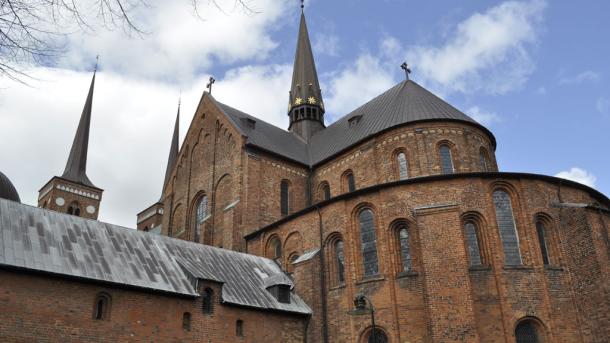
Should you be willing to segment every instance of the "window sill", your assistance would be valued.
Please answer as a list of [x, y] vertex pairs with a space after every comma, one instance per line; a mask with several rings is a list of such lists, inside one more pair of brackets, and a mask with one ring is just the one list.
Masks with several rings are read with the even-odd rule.
[[476, 266], [471, 266], [469, 267], [469, 271], [489, 271], [491, 270], [491, 266], [487, 265], [480, 265]]
[[559, 271], [563, 271], [564, 269], [563, 267], [555, 265], [545, 265], [544, 268], [546, 270]]
[[361, 279], [360, 281], [356, 282], [356, 285], [359, 285], [374, 282], [380, 281], [384, 281], [386, 279], [382, 276], [378, 275], [374, 275]]
[[530, 266], [522, 265], [511, 265], [507, 266], [504, 266], [503, 269], [506, 270], [533, 270], [534, 268]]
[[403, 271], [398, 273], [397, 273], [396, 277], [397, 279], [409, 277], [415, 277], [419, 276], [419, 273], [412, 271]]

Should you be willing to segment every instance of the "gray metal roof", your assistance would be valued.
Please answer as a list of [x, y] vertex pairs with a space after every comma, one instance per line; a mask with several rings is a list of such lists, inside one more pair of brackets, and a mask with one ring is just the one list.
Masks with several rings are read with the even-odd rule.
[[265, 279], [284, 273], [273, 260], [148, 233], [34, 207], [0, 199], [0, 267], [9, 267], [49, 273], [65, 276], [188, 296], [198, 296], [192, 282], [196, 278], [222, 283], [222, 302], [266, 310], [278, 310], [310, 315], [311, 309], [295, 294], [291, 294], [291, 304], [279, 303], [264, 287]]
[[20, 202], [20, 198], [16, 189], [10, 180], [6, 175], [1, 172], [0, 173], [0, 198], [18, 202]]
[[[315, 165], [368, 138], [393, 127], [409, 123], [439, 120], [459, 121], [473, 124], [486, 132], [495, 146], [495, 139], [490, 131], [465, 114], [411, 80], [407, 80], [399, 83], [375, 98], [313, 135], [308, 144], [296, 135], [231, 107], [216, 101], [219, 106], [238, 127], [247, 138], [247, 143], [262, 149], [309, 166]], [[248, 118], [256, 121], [255, 127], [248, 126], [241, 118]], [[350, 119], [360, 116], [356, 123], [350, 124]]]

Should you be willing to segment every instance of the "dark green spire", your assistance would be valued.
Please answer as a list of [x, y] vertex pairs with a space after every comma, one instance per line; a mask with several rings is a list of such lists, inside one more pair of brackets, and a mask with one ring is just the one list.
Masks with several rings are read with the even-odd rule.
[[179, 129], [180, 107], [180, 101], [179, 101], [177, 114], [171, 144], [168, 159], [165, 176], [162, 192], [161, 199], [162, 201], [163, 193], [169, 181], [169, 178], [174, 167], [177, 161], [178, 154], [179, 150]]

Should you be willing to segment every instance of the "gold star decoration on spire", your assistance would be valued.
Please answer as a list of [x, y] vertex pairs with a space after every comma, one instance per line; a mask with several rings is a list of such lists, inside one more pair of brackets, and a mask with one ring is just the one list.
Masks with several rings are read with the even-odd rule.
[[303, 103], [303, 99], [299, 97], [298, 96], [295, 100], [295, 105], [301, 105]]
[[316, 104], [316, 100], [315, 97], [312, 96], [308, 98], [308, 103], [314, 105], [312, 104]]

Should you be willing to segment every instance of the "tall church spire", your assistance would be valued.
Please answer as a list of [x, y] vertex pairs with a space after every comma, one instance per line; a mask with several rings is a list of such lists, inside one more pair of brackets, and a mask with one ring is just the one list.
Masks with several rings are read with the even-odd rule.
[[180, 101], [179, 101], [177, 114], [172, 138], [168, 160], [162, 192], [164, 191], [169, 181], [170, 175], [176, 163], [178, 155], [179, 149], [179, 129], [180, 107]]
[[97, 65], [96, 63], [96, 70], [94, 71], [87, 97], [81, 116], [74, 140], [71, 148], [69, 157], [64, 171], [61, 177], [70, 181], [91, 187], [95, 187], [86, 175], [86, 170], [89, 136], [92, 107], [92, 103]]
[[304, 13], [302, 11], [301, 15], [297, 46], [293, 71], [292, 83], [289, 98], [289, 107], [290, 125], [289, 130], [307, 140], [316, 132], [324, 128], [324, 107], [313, 55]]

